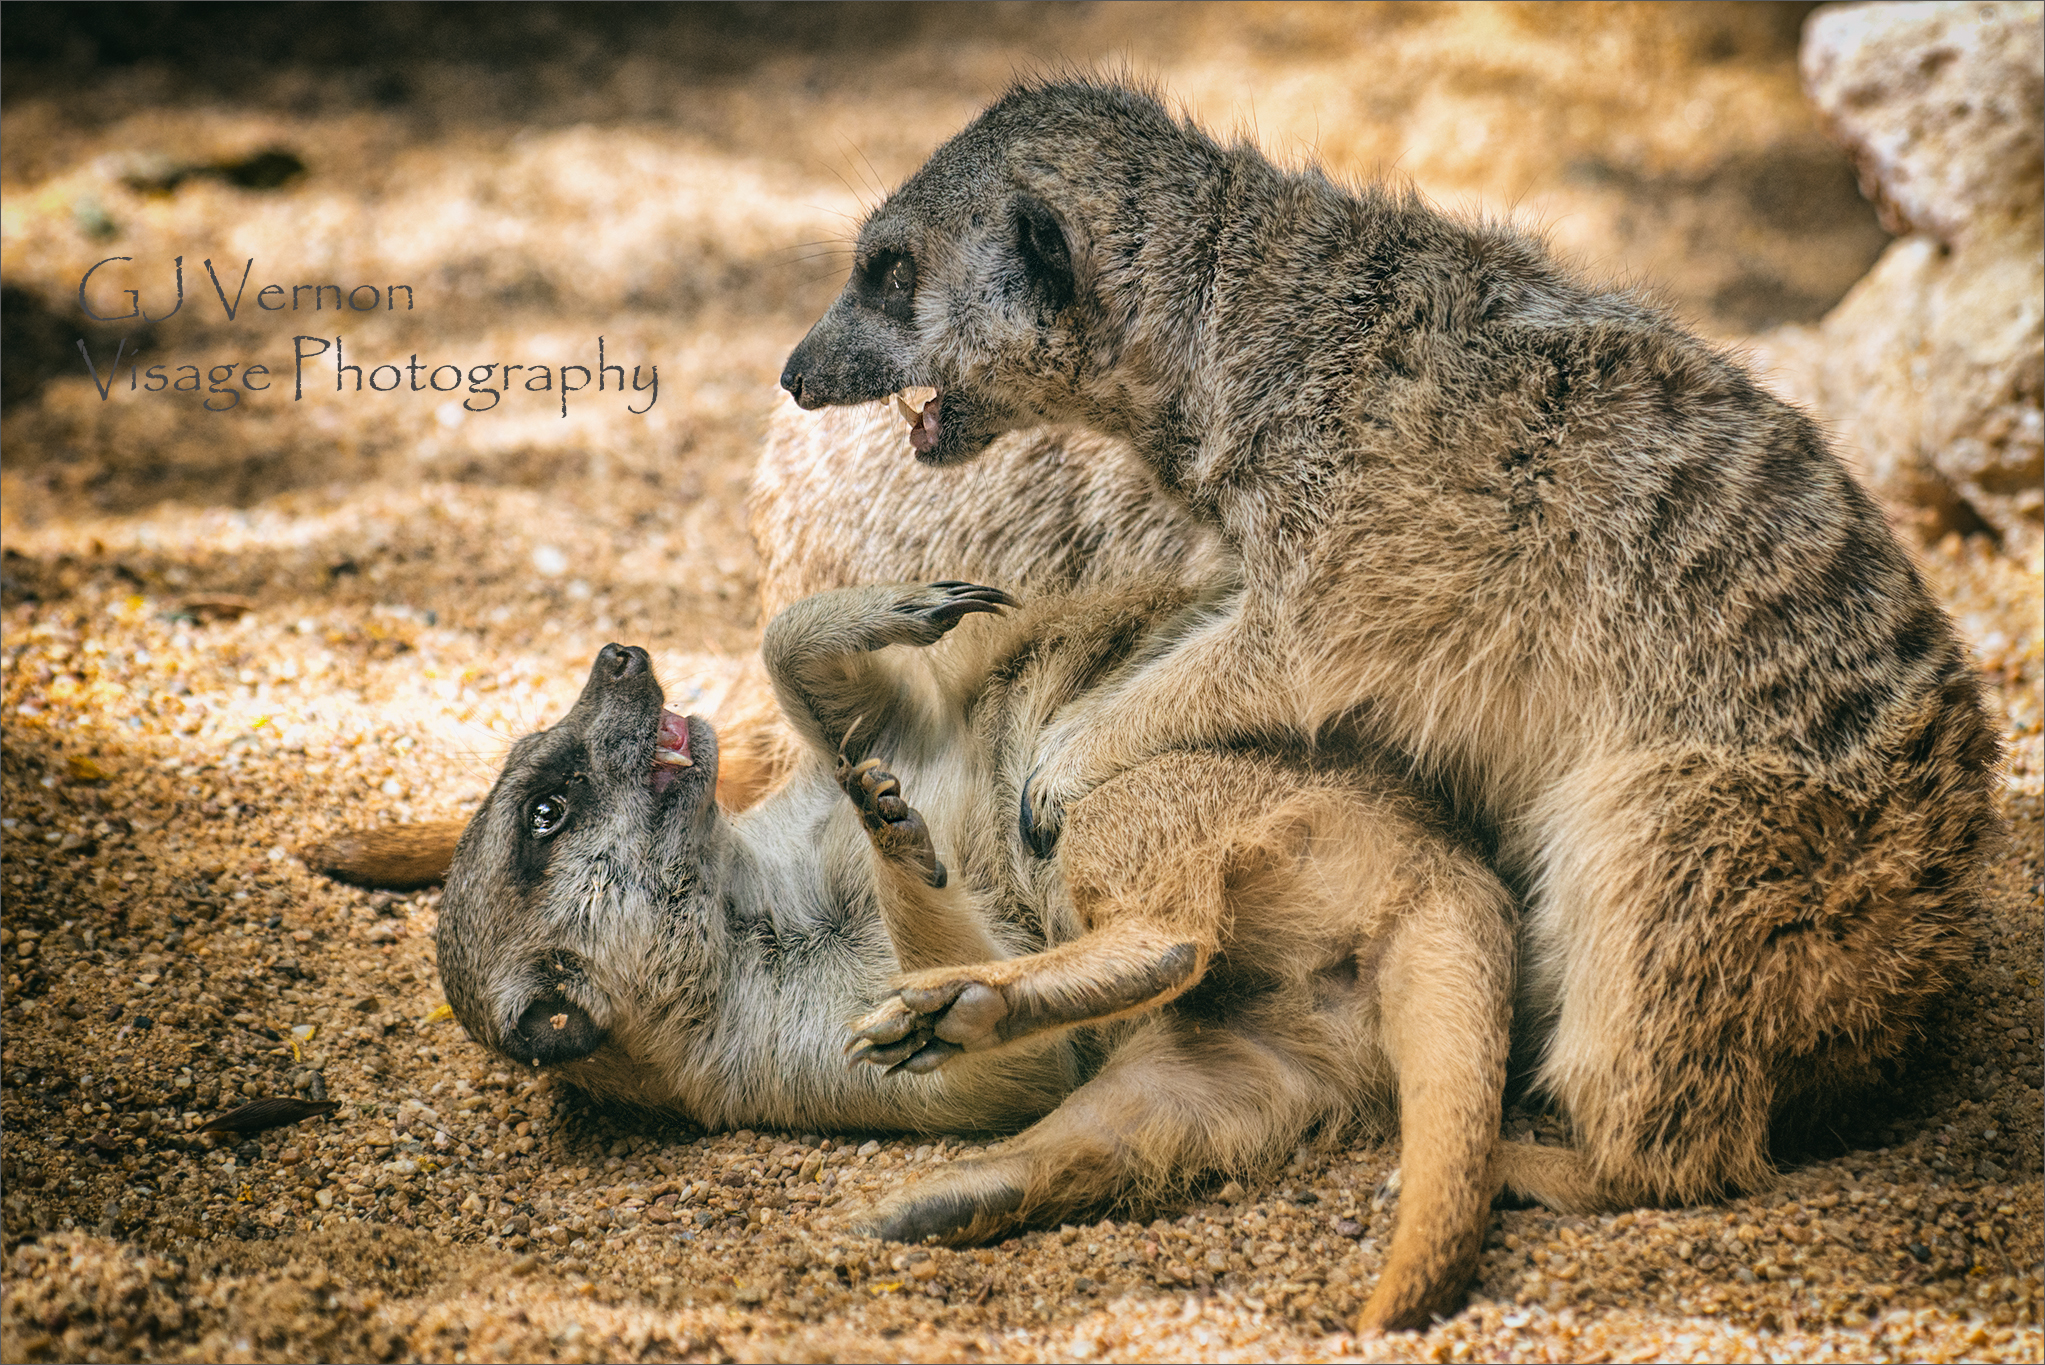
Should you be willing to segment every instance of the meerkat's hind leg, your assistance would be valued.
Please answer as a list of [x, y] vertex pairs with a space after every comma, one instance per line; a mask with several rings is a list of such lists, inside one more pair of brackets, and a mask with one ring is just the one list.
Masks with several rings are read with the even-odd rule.
[[1500, 1141], [1494, 1155], [1494, 1172], [1504, 1197], [1539, 1205], [1557, 1213], [1584, 1215], [1608, 1211], [1625, 1201], [1615, 1199], [1586, 1156], [1575, 1148], [1543, 1146], [1524, 1141]]
[[871, 1234], [895, 1240], [936, 1240], [956, 1245], [984, 1242], [1024, 1228], [1071, 1221], [1113, 1208], [1144, 1208], [1187, 1193], [1204, 1180], [1230, 1175], [1248, 1176], [1293, 1148], [1312, 1122], [1346, 1104], [1340, 1087], [1308, 1066], [1280, 1037], [1233, 1025], [1190, 1020], [1169, 1005], [1132, 1023], [1102, 1071], [1048, 1115], [995, 1153], [946, 1165], [885, 1199], [859, 1221]]
[[934, 1070], [962, 1052], [985, 1051], [1041, 1033], [1085, 1023], [1099, 1023], [1161, 1004], [1197, 981], [1212, 947], [1168, 926], [1136, 919], [1117, 922], [1045, 952], [999, 961], [929, 968], [904, 976], [892, 997], [850, 1027], [854, 1036], [847, 1050], [854, 1059], [920, 1072]]
[[940, 1176], [924, 1178], [855, 1221], [859, 1231], [883, 1240], [915, 1244], [933, 1240], [953, 1245], [968, 1245], [991, 1240], [1014, 1228], [1027, 1192], [1027, 1164], [998, 1157], [954, 1163]]
[[911, 868], [933, 889], [942, 889], [948, 883], [948, 871], [937, 855], [927, 827], [920, 814], [902, 798], [900, 781], [875, 757], [854, 765], [848, 761], [841, 749], [836, 768], [836, 780], [852, 802], [876, 852], [886, 860]]

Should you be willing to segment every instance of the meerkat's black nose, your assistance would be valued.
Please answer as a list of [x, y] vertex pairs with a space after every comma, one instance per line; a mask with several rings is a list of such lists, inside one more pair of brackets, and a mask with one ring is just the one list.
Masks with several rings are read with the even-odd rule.
[[800, 407], [807, 407], [803, 400], [804, 378], [793, 354], [782, 372], [780, 380], [781, 385], [794, 399]]
[[650, 668], [650, 657], [645, 649], [635, 646], [625, 646], [613, 643], [605, 646], [599, 653], [596, 670], [599, 675], [606, 676], [612, 681], [624, 681], [647, 672]]

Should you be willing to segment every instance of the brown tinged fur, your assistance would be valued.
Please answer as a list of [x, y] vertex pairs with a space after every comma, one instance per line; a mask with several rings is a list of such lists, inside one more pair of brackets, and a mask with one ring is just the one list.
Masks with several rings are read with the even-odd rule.
[[424, 821], [415, 823], [347, 831], [299, 849], [298, 854], [312, 872], [355, 885], [393, 890], [410, 890], [442, 882], [466, 821]]
[[[865, 1216], [869, 1230], [899, 1240], [978, 1241], [1022, 1226], [1174, 1201], [1207, 1181], [1258, 1174], [1313, 1131], [1380, 1122], [1397, 1104], [1405, 1187], [1387, 1265], [1364, 1319], [1373, 1327], [1412, 1327], [1453, 1308], [1475, 1264], [1492, 1194], [1512, 989], [1512, 899], [1444, 815], [1358, 745], [1295, 752], [1236, 746], [1158, 754], [1080, 800], [1058, 859], [1031, 857], [1009, 817], [1037, 734], [1058, 712], [1142, 661], [1149, 632], [1199, 601], [1173, 584], [1035, 602], [1009, 619], [966, 624], [940, 649], [919, 648], [1010, 599], [996, 589], [941, 583], [850, 588], [797, 602], [770, 625], [762, 655], [805, 754], [784, 787], [749, 812], [729, 814], [710, 801], [716, 739], [691, 727], [696, 766], [658, 786], [648, 775], [661, 701], [642, 652], [607, 646], [567, 720], [521, 742], [463, 840], [440, 907], [440, 967], [450, 1004], [478, 1040], [593, 1090], [684, 1112], [709, 1125], [955, 1130], [1041, 1120], [997, 1151], [914, 1183]], [[854, 1070], [829, 1039], [854, 1017]]]
[[[908, 1021], [935, 1044], [972, 1054], [1079, 1021], [1134, 1020], [1101, 1074], [1001, 1154], [970, 1163], [945, 1178], [987, 1201], [990, 1174], [1005, 1174], [1016, 1220], [1062, 1222], [1139, 1191], [1153, 1201], [1181, 1193], [1196, 1173], [1255, 1171], [1275, 1150], [1274, 1138], [1331, 1122], [1397, 1085], [1406, 1195], [1386, 1270], [1362, 1321], [1378, 1329], [1423, 1325], [1473, 1272], [1494, 1181], [1490, 1174], [1505, 1068], [1512, 953], [1510, 900], [1490, 872], [1441, 833], [1440, 818], [1387, 778], [1353, 771], [1318, 772], [1270, 755], [1232, 751], [1165, 754], [1103, 785], [1079, 804], [1060, 861], [1082, 936], [1025, 958], [912, 973], [854, 1032], [893, 1039]], [[912, 1233], [934, 1194], [914, 1187], [879, 1212]]]
[[1517, 231], [1447, 218], [1409, 194], [1277, 169], [1249, 145], [1223, 146], [1130, 89], [1075, 81], [1018, 86], [940, 150], [863, 225], [851, 283], [790, 359], [782, 381], [803, 407], [872, 401], [909, 385], [934, 387], [908, 442], [936, 466], [972, 459], [1006, 430], [1055, 419], [1125, 441], [1167, 501], [1218, 533], [1237, 563], [1212, 611], [1183, 616], [1149, 662], [1066, 710], [1044, 732], [1021, 808], [1026, 837], [1042, 852], [1087, 794], [1160, 753], [1259, 732], [1315, 742], [1346, 725], [1399, 753], [1498, 837], [1499, 867], [1531, 893], [1521, 940], [1521, 1023], [1537, 1043], [1537, 1080], [1573, 1117], [1584, 1165], [1560, 1181], [1550, 1160], [1505, 1163], [1517, 1189], [1561, 1208], [1700, 1199], [1766, 1180], [1768, 1121], [1801, 1098], [1860, 1079], [1897, 1048], [1968, 951], [1985, 847], [1997, 831], [1988, 793], [1996, 751], [1962, 647], [1887, 527], [1808, 421], [1649, 305], [1572, 280]]

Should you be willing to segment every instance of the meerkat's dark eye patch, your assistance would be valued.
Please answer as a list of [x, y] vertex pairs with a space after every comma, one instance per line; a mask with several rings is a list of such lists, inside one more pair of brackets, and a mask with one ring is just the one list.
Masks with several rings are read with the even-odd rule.
[[543, 788], [527, 809], [526, 831], [535, 841], [549, 839], [566, 827], [587, 794], [589, 783], [587, 774], [577, 770], [550, 790]]
[[914, 258], [905, 253], [885, 251], [875, 254], [862, 271], [867, 295], [889, 317], [902, 322], [911, 321], [917, 274]]
[[556, 837], [572, 826], [577, 816], [588, 811], [594, 799], [586, 770], [587, 754], [579, 740], [573, 743], [550, 744], [551, 754], [528, 756], [536, 760], [516, 780], [492, 795], [491, 804], [504, 808], [514, 853], [512, 861], [518, 883], [533, 886], [544, 876]]
[[1065, 231], [1048, 205], [1034, 196], [1023, 194], [1015, 198], [1013, 208], [1016, 248], [1035, 298], [1049, 312], [1055, 313], [1070, 305], [1076, 294], [1076, 279]]

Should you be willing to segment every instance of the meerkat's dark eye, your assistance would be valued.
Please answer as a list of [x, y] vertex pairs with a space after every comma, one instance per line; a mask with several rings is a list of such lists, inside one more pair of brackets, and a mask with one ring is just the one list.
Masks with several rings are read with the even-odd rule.
[[873, 282], [881, 309], [890, 316], [905, 321], [910, 317], [916, 283], [916, 267], [913, 258], [905, 254], [889, 252], [876, 257], [869, 268], [869, 277]]
[[529, 821], [530, 833], [536, 838], [545, 839], [557, 833], [566, 823], [570, 814], [570, 807], [564, 795], [554, 794], [543, 798], [533, 806]]

